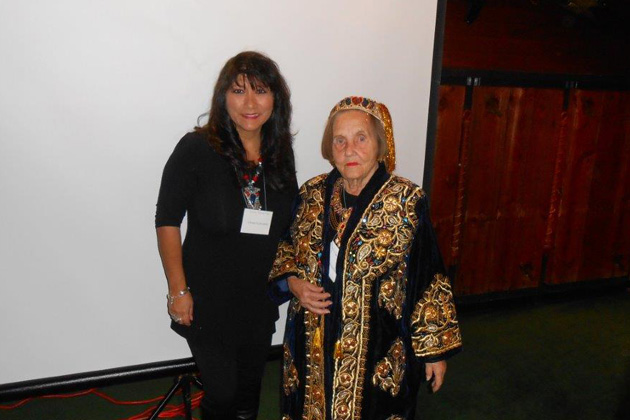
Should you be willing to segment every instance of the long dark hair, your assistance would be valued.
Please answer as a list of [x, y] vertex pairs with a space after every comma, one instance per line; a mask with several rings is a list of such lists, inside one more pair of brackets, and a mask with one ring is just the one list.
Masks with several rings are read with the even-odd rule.
[[215, 85], [207, 124], [201, 127], [196, 127], [196, 131], [206, 134], [209, 142], [217, 152], [227, 159], [235, 169], [240, 183], [243, 184], [242, 175], [251, 167], [246, 158], [246, 153], [234, 123], [229, 116], [226, 106], [226, 94], [239, 75], [244, 75], [253, 88], [256, 84], [261, 84], [270, 89], [274, 96], [274, 102], [272, 114], [261, 129], [261, 155], [263, 162], [265, 181], [272, 189], [281, 190], [294, 187], [296, 181], [294, 155], [292, 147], [293, 137], [290, 131], [292, 108], [290, 100], [290, 91], [275, 62], [263, 54], [251, 51], [245, 51], [229, 59], [222, 69]]

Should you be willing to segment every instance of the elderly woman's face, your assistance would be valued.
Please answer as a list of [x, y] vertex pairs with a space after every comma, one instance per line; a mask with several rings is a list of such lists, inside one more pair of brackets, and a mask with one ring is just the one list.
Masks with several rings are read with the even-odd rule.
[[371, 116], [364, 112], [356, 110], [347, 110], [339, 113], [334, 121], [332, 131], [332, 153], [335, 166], [340, 172], [343, 178], [352, 186], [361, 189], [365, 186], [378, 167], [378, 158], [379, 144]]

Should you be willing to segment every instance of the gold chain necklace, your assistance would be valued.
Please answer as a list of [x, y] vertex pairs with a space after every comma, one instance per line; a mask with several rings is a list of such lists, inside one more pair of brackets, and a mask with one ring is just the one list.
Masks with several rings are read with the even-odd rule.
[[345, 193], [343, 185], [343, 178], [339, 178], [334, 185], [331, 200], [331, 204], [332, 210], [329, 217], [331, 226], [337, 232], [333, 240], [338, 247], [340, 243], [349, 218], [352, 212], [352, 207], [344, 208], [342, 201], [342, 194]]

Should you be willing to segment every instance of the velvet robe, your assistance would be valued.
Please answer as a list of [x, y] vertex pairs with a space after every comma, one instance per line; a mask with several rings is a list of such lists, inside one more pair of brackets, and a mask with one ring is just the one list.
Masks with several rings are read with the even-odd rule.
[[[401, 177], [389, 175], [382, 164], [357, 198], [342, 238], [336, 268], [336, 278], [333, 282], [329, 275], [330, 244], [336, 233], [329, 222], [330, 202], [334, 184], [341, 174], [336, 170], [311, 179], [302, 186], [294, 211], [295, 215], [291, 228], [280, 242], [269, 282], [269, 293], [278, 304], [290, 299], [283, 347], [282, 415], [283, 419], [391, 419], [413, 419], [418, 388], [424, 377], [424, 363], [442, 360], [457, 352], [462, 344], [449, 280], [445, 275], [442, 261], [429, 217], [426, 197], [420, 187]], [[318, 316], [303, 308], [288, 289], [287, 278], [292, 275], [324, 287], [331, 295], [330, 315]]]

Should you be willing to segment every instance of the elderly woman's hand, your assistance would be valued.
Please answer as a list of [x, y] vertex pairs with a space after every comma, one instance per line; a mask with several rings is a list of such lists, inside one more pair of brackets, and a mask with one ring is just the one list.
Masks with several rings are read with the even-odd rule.
[[425, 368], [426, 380], [430, 382], [431, 388], [434, 393], [438, 391], [441, 387], [443, 383], [445, 374], [446, 372], [447, 362], [443, 360], [438, 362], [430, 363], [426, 363]]
[[292, 293], [299, 301], [302, 307], [316, 314], [327, 314], [331, 312], [327, 309], [332, 303], [329, 299], [330, 298], [330, 294], [324, 291], [323, 287], [318, 286], [294, 276], [288, 277], [288, 281], [289, 288]]
[[177, 323], [186, 326], [190, 326], [193, 319], [193, 299], [190, 293], [188, 293], [182, 296], [178, 296], [172, 300], [172, 305], [169, 301], [167, 304], [169, 316]]

